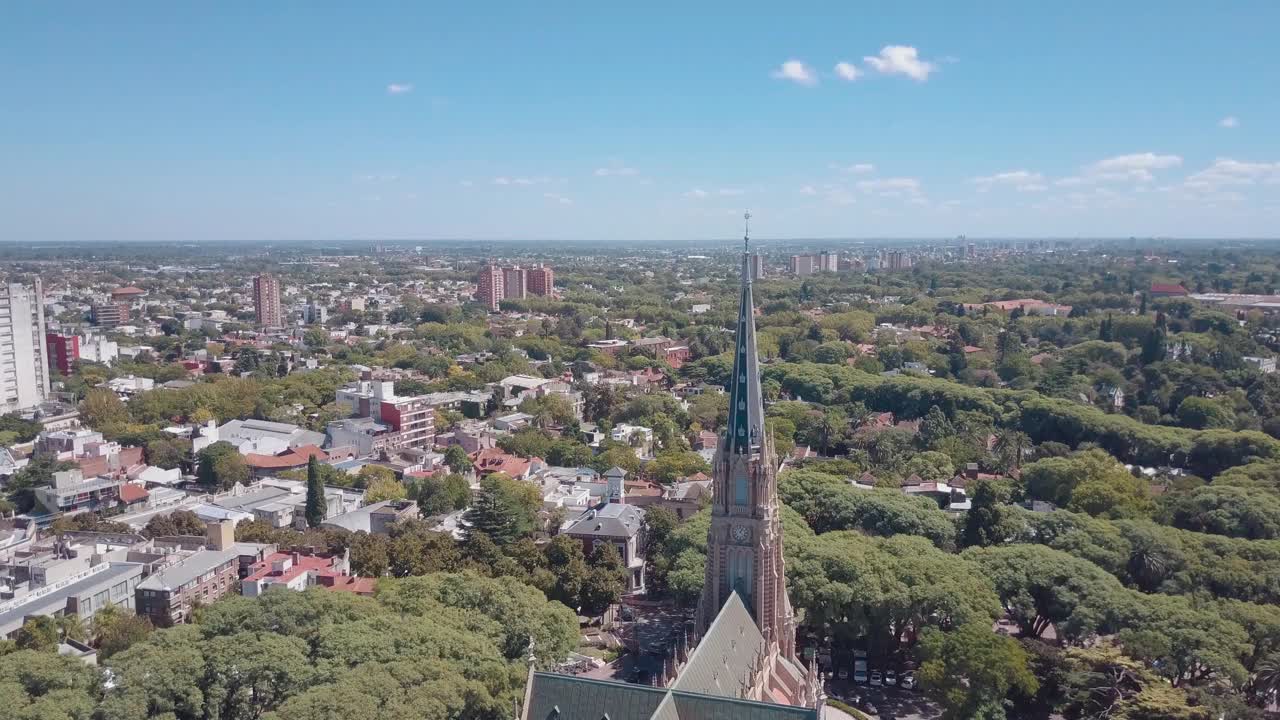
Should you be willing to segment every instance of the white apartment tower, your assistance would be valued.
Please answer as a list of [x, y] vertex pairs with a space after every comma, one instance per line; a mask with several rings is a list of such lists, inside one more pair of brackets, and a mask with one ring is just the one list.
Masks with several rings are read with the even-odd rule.
[[0, 284], [0, 414], [34, 407], [45, 401], [50, 392], [42, 286], [38, 278], [32, 287], [16, 283]]

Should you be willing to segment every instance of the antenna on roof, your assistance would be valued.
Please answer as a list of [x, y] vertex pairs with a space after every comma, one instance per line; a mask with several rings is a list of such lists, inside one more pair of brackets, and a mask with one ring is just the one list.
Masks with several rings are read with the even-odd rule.
[[749, 252], [749, 222], [751, 215], [749, 211], [744, 213], [744, 252]]

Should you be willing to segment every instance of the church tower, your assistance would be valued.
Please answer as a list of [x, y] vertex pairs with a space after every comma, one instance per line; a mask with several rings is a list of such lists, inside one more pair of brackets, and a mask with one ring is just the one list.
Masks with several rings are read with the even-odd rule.
[[769, 645], [783, 658], [796, 662], [794, 617], [787, 593], [776, 482], [777, 461], [770, 436], [765, 432], [763, 403], [756, 343], [752, 286], [751, 260], [745, 234], [741, 265], [741, 289], [727, 430], [714, 458], [712, 515], [708, 538], [706, 577], [696, 619], [699, 635], [705, 632], [733, 591], [740, 596]]

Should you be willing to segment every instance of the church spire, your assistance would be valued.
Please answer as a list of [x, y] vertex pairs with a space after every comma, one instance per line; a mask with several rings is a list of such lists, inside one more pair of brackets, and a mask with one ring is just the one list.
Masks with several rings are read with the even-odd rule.
[[744, 249], [742, 254], [740, 303], [736, 333], [734, 367], [730, 385], [730, 414], [724, 451], [736, 454], [751, 454], [753, 446], [760, 447], [763, 436], [763, 404], [756, 344], [749, 247], [749, 226], [750, 212], [744, 214]]

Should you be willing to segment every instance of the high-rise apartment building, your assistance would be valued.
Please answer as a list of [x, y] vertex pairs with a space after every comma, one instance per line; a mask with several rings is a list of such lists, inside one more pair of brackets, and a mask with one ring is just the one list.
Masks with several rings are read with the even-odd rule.
[[813, 274], [817, 271], [817, 257], [810, 255], [793, 255], [790, 259], [790, 270], [793, 275], [800, 276], [805, 276]]
[[822, 272], [838, 272], [839, 268], [839, 254], [834, 252], [826, 251], [822, 251], [818, 257], [818, 270]]
[[278, 279], [268, 274], [261, 274], [253, 279], [253, 294], [256, 322], [258, 326], [276, 328], [285, 326], [281, 305], [281, 293]]
[[80, 336], [68, 333], [59, 333], [47, 332], [45, 336], [49, 365], [51, 369], [57, 371], [65, 376], [70, 376], [73, 364], [80, 359]]
[[764, 259], [762, 255], [758, 253], [754, 253], [750, 257], [751, 280], [755, 281], [762, 280], [765, 276], [764, 263]]
[[525, 299], [527, 290], [527, 279], [528, 273], [527, 269], [516, 266], [503, 269], [503, 299]]
[[532, 295], [543, 296], [551, 296], [554, 292], [554, 272], [551, 268], [542, 264], [538, 264], [526, 270], [526, 276], [527, 292]]
[[37, 278], [32, 286], [14, 283], [0, 285], [0, 414], [37, 406], [49, 396], [50, 388], [42, 287]]
[[481, 268], [477, 281], [476, 300], [487, 307], [491, 311], [498, 311], [500, 302], [504, 297], [504, 271], [496, 265], [488, 264]]

